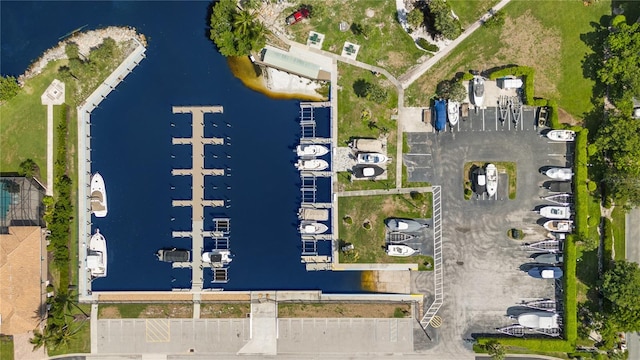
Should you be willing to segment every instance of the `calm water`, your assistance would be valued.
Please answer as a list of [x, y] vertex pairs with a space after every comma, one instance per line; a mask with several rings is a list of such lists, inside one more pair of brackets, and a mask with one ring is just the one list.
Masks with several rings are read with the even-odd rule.
[[[321, 289], [327, 292], [360, 292], [360, 272], [306, 272], [300, 261], [301, 243], [296, 229], [300, 179], [293, 166], [295, 155], [293, 151], [300, 133], [297, 117], [299, 110], [297, 101], [273, 100], [247, 89], [230, 74], [224, 58], [218, 54], [207, 35], [209, 2], [0, 2], [1, 19], [1, 73], [17, 76], [46, 49], [57, 43], [59, 37], [85, 24], [91, 29], [111, 25], [131, 25], [146, 35], [149, 41], [147, 57], [92, 114], [92, 169], [105, 177], [109, 202], [109, 216], [93, 222], [107, 238], [109, 254], [108, 277], [94, 281], [93, 290], [167, 290], [173, 287], [189, 287], [190, 270], [172, 270], [169, 264], [158, 262], [153, 254], [159, 248], [169, 246], [190, 247], [190, 240], [170, 238], [171, 231], [190, 229], [190, 208], [171, 208], [171, 200], [189, 198], [191, 181], [189, 177], [171, 177], [171, 169], [190, 166], [191, 147], [171, 146], [171, 138], [190, 135], [191, 131], [189, 115], [171, 113], [171, 105], [222, 105], [225, 113], [205, 115], [205, 132], [207, 136], [229, 137], [231, 145], [206, 147], [206, 167], [229, 168], [231, 176], [206, 178], [206, 198], [229, 199], [230, 208], [207, 208], [204, 215], [210, 219], [204, 227], [211, 227], [214, 215], [231, 217], [231, 248], [235, 256], [229, 270], [230, 283], [216, 286], [231, 290], [262, 289]], [[328, 136], [328, 110], [320, 113], [319, 135]], [[322, 202], [331, 200], [327, 180], [319, 197]], [[325, 242], [322, 251], [328, 255], [331, 246]], [[212, 275], [205, 273], [205, 284]]]

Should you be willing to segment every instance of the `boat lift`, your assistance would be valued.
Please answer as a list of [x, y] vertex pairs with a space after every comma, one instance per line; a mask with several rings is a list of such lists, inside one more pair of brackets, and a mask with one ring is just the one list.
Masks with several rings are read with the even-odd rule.
[[316, 202], [317, 197], [317, 193], [316, 176], [301, 176], [302, 185], [300, 189], [301, 193], [302, 203], [303, 205], [308, 204], [312, 204]]
[[316, 123], [314, 115], [314, 107], [308, 103], [300, 103], [300, 115], [301, 137], [302, 139], [309, 138], [316, 138]]

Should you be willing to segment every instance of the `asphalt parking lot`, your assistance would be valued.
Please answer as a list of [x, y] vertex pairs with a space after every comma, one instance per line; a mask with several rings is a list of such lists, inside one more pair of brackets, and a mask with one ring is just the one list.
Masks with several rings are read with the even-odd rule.
[[[540, 198], [549, 194], [541, 185], [549, 179], [540, 172], [542, 168], [553, 166], [571, 166], [571, 145], [553, 142], [542, 136], [535, 126], [534, 108], [523, 108], [523, 115], [517, 127], [511, 122], [505, 122], [505, 129], [496, 118], [495, 110], [480, 110], [466, 121], [460, 121], [459, 127], [439, 133], [406, 133], [410, 152], [404, 155], [410, 181], [426, 181], [442, 187], [444, 280], [444, 303], [438, 314], [444, 322], [438, 329], [429, 328], [430, 341], [426, 335], [418, 348], [436, 352], [447, 348], [449, 353], [471, 348], [470, 338], [480, 334], [497, 333], [496, 328], [511, 325], [517, 321], [506, 316], [523, 301], [555, 298], [556, 288], [555, 281], [530, 278], [522, 269], [522, 265], [528, 263], [531, 253], [523, 250], [520, 241], [510, 239], [505, 235], [509, 228], [522, 229], [526, 235], [524, 243], [544, 239], [546, 232], [538, 223], [541, 217], [533, 210], [544, 203]], [[506, 173], [500, 176], [497, 196], [493, 199], [480, 197], [464, 201], [463, 190], [463, 166], [468, 161], [482, 161], [487, 162], [508, 161], [516, 163], [517, 181], [516, 200], [509, 200], [506, 187]]]

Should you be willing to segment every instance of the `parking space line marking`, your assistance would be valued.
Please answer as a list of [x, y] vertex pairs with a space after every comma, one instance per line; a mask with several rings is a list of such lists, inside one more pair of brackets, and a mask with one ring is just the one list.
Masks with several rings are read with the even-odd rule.
[[432, 154], [428, 153], [406, 153], [403, 155], [416, 155], [425, 156], [429, 156]]
[[499, 109], [498, 108], [495, 112], [495, 128], [497, 132], [498, 129], [498, 113]]
[[482, 129], [484, 132], [485, 128], [485, 113], [483, 108], [482, 110]]

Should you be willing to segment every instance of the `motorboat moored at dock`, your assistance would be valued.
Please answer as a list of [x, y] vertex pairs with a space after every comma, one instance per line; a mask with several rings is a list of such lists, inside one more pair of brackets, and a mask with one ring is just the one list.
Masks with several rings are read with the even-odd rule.
[[202, 260], [205, 264], [209, 264], [213, 267], [223, 267], [229, 264], [232, 260], [232, 256], [230, 250], [226, 249], [215, 249], [210, 251], [202, 253]]
[[405, 245], [388, 245], [387, 248], [386, 252], [388, 256], [405, 257], [410, 256], [419, 252], [417, 250]]
[[102, 176], [97, 172], [91, 177], [91, 182], [90, 189], [91, 193], [90, 197], [91, 209], [93, 213], [96, 217], [101, 218], [106, 217], [108, 212], [106, 190], [104, 180]]
[[320, 159], [310, 159], [306, 160], [301, 158], [295, 165], [298, 170], [303, 171], [321, 171], [326, 169], [330, 166], [327, 161]]
[[106, 240], [97, 228], [96, 231], [91, 237], [87, 251], [87, 268], [89, 271], [92, 279], [100, 277], [107, 277], [107, 253]]
[[183, 249], [172, 248], [168, 249], [161, 249], [156, 252], [156, 255], [160, 261], [165, 262], [188, 262], [191, 260], [190, 251]]
[[296, 152], [299, 157], [317, 157], [325, 155], [329, 152], [328, 148], [324, 146], [315, 144], [301, 144], [296, 147]]
[[451, 126], [455, 126], [458, 123], [460, 115], [459, 113], [460, 111], [460, 106], [459, 102], [449, 100], [447, 103], [447, 114], [449, 122]]
[[569, 220], [550, 220], [546, 222], [543, 225], [545, 229], [546, 229], [553, 232], [564, 233], [568, 233], [572, 231], [572, 226], [573, 222]]
[[575, 131], [569, 130], [551, 130], [546, 134], [547, 138], [553, 141], [562, 142], [570, 142], [575, 140], [576, 135]]
[[315, 222], [304, 222], [300, 225], [299, 229], [300, 233], [304, 235], [310, 235], [321, 234], [325, 233], [328, 229], [328, 226], [324, 224]]
[[498, 174], [496, 166], [493, 164], [488, 164], [485, 169], [486, 181], [486, 191], [489, 196], [495, 195], [497, 191], [498, 179]]
[[539, 211], [540, 215], [549, 219], [570, 219], [571, 215], [570, 207], [556, 206], [544, 206]]
[[569, 168], [551, 168], [545, 171], [545, 175], [552, 179], [559, 180], [571, 180], [573, 173], [571, 169]]

